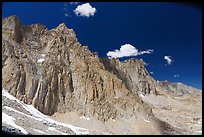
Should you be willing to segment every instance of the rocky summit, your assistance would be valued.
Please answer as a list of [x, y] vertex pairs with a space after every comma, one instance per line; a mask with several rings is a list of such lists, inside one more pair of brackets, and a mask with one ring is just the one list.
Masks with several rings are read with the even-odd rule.
[[[144, 67], [144, 63], [142, 59], [129, 59], [123, 62], [117, 59], [105, 58], [99, 58], [97, 53], [92, 53], [87, 46], [80, 44], [73, 29], [68, 28], [64, 23], [50, 30], [41, 24], [25, 25], [22, 22], [17, 16], [15, 15], [2, 19], [2, 87], [8, 91], [12, 95], [24, 103], [33, 106], [42, 113], [56, 120], [94, 130], [98, 133], [117, 134], [202, 134], [202, 127], [194, 124], [199, 124], [198, 121], [202, 120], [202, 113], [201, 109], [202, 103], [202, 92], [188, 86], [177, 86], [177, 88], [171, 83], [166, 83], [155, 81]], [[187, 108], [191, 105], [185, 106], [191, 101], [198, 105], [193, 108]], [[82, 116], [91, 118], [93, 121], [80, 121]], [[181, 113], [185, 118], [181, 120]], [[178, 102], [175, 106], [174, 102]]]

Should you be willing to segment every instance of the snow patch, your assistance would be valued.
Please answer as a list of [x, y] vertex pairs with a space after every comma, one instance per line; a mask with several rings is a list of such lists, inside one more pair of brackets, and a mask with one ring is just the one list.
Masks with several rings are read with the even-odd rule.
[[196, 132], [201, 133], [202, 133], [202, 130], [199, 130]]
[[42, 119], [31, 116], [27, 114], [21, 112], [10, 107], [6, 106], [3, 107], [7, 109], [15, 112], [26, 116], [33, 119], [40, 121], [42, 121]]
[[82, 119], [90, 120], [90, 117], [87, 117], [83, 116], [79, 118]]
[[[10, 94], [4, 89], [2, 91], [2, 95], [9, 99], [17, 101], [18, 103], [22, 105], [23, 109], [24, 108], [34, 116], [38, 118], [35, 118], [41, 121], [45, 121], [55, 124], [53, 123], [69, 128], [75, 132], [77, 134], [87, 134], [89, 133], [88, 129], [72, 126], [72, 125], [59, 122], [56, 121], [43, 114], [31, 105], [27, 105], [20, 101], [16, 98]], [[9, 108], [10, 107], [6, 107], [6, 108], [14, 111], [18, 113], [20, 113], [17, 110]], [[6, 117], [6, 113], [4, 116]], [[27, 116], [29, 115], [24, 114]], [[25, 131], [26, 130], [22, 131], [25, 132]], [[32, 115], [31, 117], [33, 118]], [[15, 124], [14, 121], [13, 123]], [[11, 119], [10, 117], [9, 119]], [[3, 115], [3, 112], [2, 113]], [[3, 117], [2, 118], [3, 120]]]
[[63, 135], [67, 135], [67, 134], [62, 132], [58, 130], [53, 127], [49, 127], [48, 130], [53, 131], [55, 131], [61, 133]]
[[4, 123], [10, 125], [15, 128], [19, 129], [22, 133], [27, 134], [29, 133], [23, 128], [15, 124], [14, 120], [17, 120], [11, 116], [9, 116], [3, 112], [2, 113], [2, 123]]
[[14, 100], [18, 102], [19, 103], [21, 102], [16, 98], [10, 94], [4, 89], [2, 89], [2, 95], [11, 100]]
[[202, 122], [200, 121], [196, 122], [199, 124], [202, 124]]
[[40, 130], [31, 128], [32, 129], [37, 132], [44, 134], [46, 134], [46, 133]]
[[26, 108], [24, 105], [23, 107], [32, 114], [39, 118], [43, 118], [42, 119], [51, 123], [53, 123], [66, 127], [70, 128], [72, 130], [77, 134], [87, 134], [89, 133], [88, 129], [77, 127], [67, 124], [59, 122], [56, 121], [43, 114], [36, 109], [31, 105], [26, 105]]
[[41, 63], [46, 59], [40, 58], [42, 59], [38, 59], [37, 63]]
[[140, 94], [141, 97], [146, 97], [142, 94]]
[[144, 121], [149, 122], [150, 122], [150, 121], [144, 118], [143, 117]]
[[45, 54], [41, 54], [42, 57], [45, 57]]
[[[31, 105], [27, 105], [21, 102], [13, 96], [9, 94], [6, 90], [3, 90], [2, 95], [4, 95], [4, 96], [9, 98], [13, 100], [15, 100], [19, 103], [29, 112], [35, 116], [39, 118], [41, 118], [42, 122], [44, 120], [49, 122], [52, 123], [53, 123], [64, 126], [65, 127], [67, 127], [74, 131], [77, 134], [86, 134], [90, 133], [88, 131], [88, 129], [77, 127], [67, 124], [59, 122], [56, 121], [43, 114], [36, 109]], [[15, 111], [17, 111], [16, 109]]]

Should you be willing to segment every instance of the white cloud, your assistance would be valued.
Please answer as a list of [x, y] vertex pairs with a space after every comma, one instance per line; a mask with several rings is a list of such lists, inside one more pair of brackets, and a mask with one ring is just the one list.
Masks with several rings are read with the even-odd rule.
[[66, 13], [65, 14], [65, 17], [68, 17], [71, 16]]
[[70, 2], [71, 6], [72, 4], [75, 5], [76, 5], [80, 3], [81, 2]]
[[77, 7], [74, 11], [77, 16], [86, 16], [87, 17], [94, 16], [94, 15], [96, 12], [96, 8], [92, 7], [89, 3], [84, 3], [86, 4], [78, 5]]
[[127, 57], [136, 56], [144, 54], [149, 54], [153, 52], [153, 50], [149, 49], [145, 51], [142, 51], [138, 52], [138, 49], [137, 49], [133, 46], [130, 44], [124, 44], [126, 45], [122, 45], [120, 49], [121, 50], [117, 50], [117, 49], [114, 51], [108, 51], [107, 56], [111, 58], [118, 58]]
[[150, 74], [155, 74], [152, 72], [150, 72]]
[[164, 56], [164, 58], [167, 62], [167, 63], [169, 66], [172, 62], [171, 56]]
[[149, 54], [154, 51], [150, 49], [147, 49], [149, 50], [139, 52], [138, 55], [147, 54]]
[[179, 76], [179, 74], [175, 75], [173, 75], [173, 77], [178, 78]]
[[67, 9], [67, 8], [65, 7], [63, 8], [66, 13]]

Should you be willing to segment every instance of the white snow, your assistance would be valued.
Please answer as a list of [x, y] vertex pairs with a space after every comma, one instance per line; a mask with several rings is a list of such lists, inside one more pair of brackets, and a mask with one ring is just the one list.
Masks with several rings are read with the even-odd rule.
[[140, 94], [141, 97], [146, 97], [142, 94]]
[[45, 57], [45, 54], [41, 54], [42, 57]]
[[46, 119], [47, 117], [47, 116], [41, 113], [41, 112], [34, 108], [34, 106], [30, 105], [26, 105], [26, 103], [23, 107], [29, 112], [33, 115], [37, 117], [42, 119]]
[[196, 123], [201, 124], [202, 124], [202, 121], [199, 121]]
[[67, 135], [67, 134], [62, 132], [58, 130], [53, 127], [49, 127], [48, 130], [53, 131], [55, 131], [61, 133], [63, 135]]
[[[2, 91], [2, 95], [9, 99], [17, 101], [18, 103], [22, 105], [23, 109], [24, 108], [33, 115], [33, 116], [28, 116], [32, 118], [35, 118], [33, 117], [34, 115], [36, 120], [42, 121], [46, 121], [52, 123], [53, 123], [69, 128], [75, 132], [77, 134], [87, 134], [89, 133], [88, 129], [72, 126], [72, 125], [59, 122], [54, 120], [43, 114], [31, 105], [27, 105], [20, 101], [16, 98], [10, 94], [4, 89]], [[6, 108], [16, 112], [19, 113], [19, 111], [8, 107], [6, 107]], [[27, 116], [29, 115], [25, 114], [23, 114]], [[22, 114], [21, 111], [20, 113]]]
[[24, 105], [23, 107], [32, 114], [39, 118], [43, 118], [42, 119], [51, 123], [54, 123], [62, 126], [67, 127], [74, 131], [76, 134], [86, 134], [90, 133], [88, 131], [88, 129], [77, 127], [67, 124], [59, 122], [56, 121], [43, 114], [36, 109], [31, 105], [26, 105], [26, 108]]
[[2, 89], [2, 95], [11, 100], [14, 100], [18, 102], [19, 103], [21, 102], [16, 98], [10, 94], [4, 89]]
[[90, 120], [89, 116], [88, 118], [87, 116], [86, 120]]
[[2, 113], [2, 123], [4, 123], [12, 126], [13, 127], [18, 129], [21, 130], [22, 133], [27, 134], [29, 133], [23, 128], [15, 124], [14, 120], [16, 120], [16, 119], [10, 116], [9, 116], [3, 112]]
[[150, 121], [144, 118], [143, 117], [144, 121], [149, 122], [150, 122]]
[[199, 130], [196, 132], [201, 133], [202, 133], [202, 130]]
[[40, 58], [42, 59], [38, 59], [37, 63], [41, 63], [46, 59]]
[[46, 133], [40, 130], [31, 128], [35, 131], [43, 134], [47, 134]]
[[26, 116], [33, 119], [40, 121], [42, 121], [42, 119], [34, 117], [19, 111], [7, 106], [3, 106], [7, 109], [15, 112]]
[[90, 117], [87, 117], [83, 116], [79, 118], [82, 119], [90, 120]]

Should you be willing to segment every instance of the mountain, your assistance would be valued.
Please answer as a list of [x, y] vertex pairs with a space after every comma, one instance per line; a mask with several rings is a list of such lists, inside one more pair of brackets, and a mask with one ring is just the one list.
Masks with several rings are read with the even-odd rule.
[[195, 88], [188, 86], [179, 82], [178, 83], [174, 83], [167, 81], [158, 81], [159, 86], [165, 89], [174, 93], [175, 94], [182, 94], [180, 95], [185, 94], [191, 94], [193, 92], [200, 92], [202, 91]]
[[[111, 129], [110, 134], [122, 134], [126, 133], [131, 134], [178, 134], [187, 133], [166, 121], [160, 119], [159, 115], [156, 117], [153, 111], [153, 106], [150, 97], [157, 98], [161, 96], [169, 97], [171, 92], [159, 85], [149, 74], [145, 68], [143, 60], [131, 59], [121, 62], [117, 59], [104, 58], [100, 59], [97, 54], [90, 51], [87, 46], [82, 46], [79, 42], [73, 29], [68, 29], [64, 23], [50, 30], [40, 24], [24, 25], [17, 16], [13, 15], [2, 20], [2, 86], [12, 95], [23, 102], [34, 107], [44, 114], [48, 115], [59, 121], [70, 122], [77, 117], [91, 117], [94, 121], [96, 127], [90, 127], [100, 131], [107, 124], [108, 128]], [[110, 120], [116, 122], [109, 123]], [[69, 119], [64, 118], [69, 116]], [[88, 122], [85, 124], [88, 126]]]

